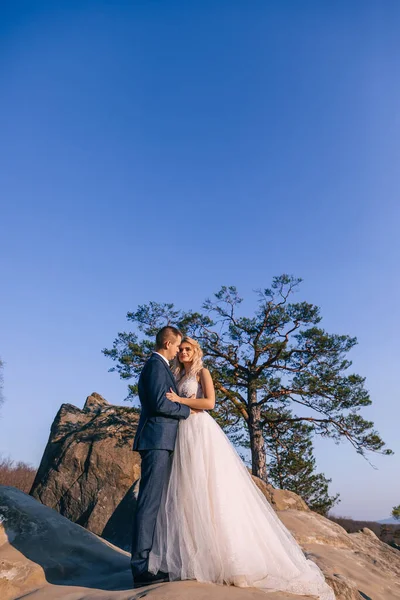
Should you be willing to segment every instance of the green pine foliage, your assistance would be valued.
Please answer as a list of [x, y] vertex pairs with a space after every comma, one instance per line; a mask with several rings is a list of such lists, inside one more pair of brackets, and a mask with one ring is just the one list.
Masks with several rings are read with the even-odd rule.
[[400, 520], [400, 505], [393, 507], [392, 511], [392, 515], [395, 519]]
[[[266, 449], [268, 459], [268, 469], [270, 481], [277, 487], [292, 491], [301, 496], [310, 509], [323, 515], [327, 515], [331, 508], [339, 502], [339, 493], [330, 497], [328, 487], [332, 480], [326, 478], [324, 474], [317, 473], [312, 440], [313, 427], [307, 423], [299, 421], [294, 423], [282, 422], [276, 425], [271, 421], [267, 428], [265, 437]], [[286, 417], [291, 417], [290, 413], [286, 412]]]

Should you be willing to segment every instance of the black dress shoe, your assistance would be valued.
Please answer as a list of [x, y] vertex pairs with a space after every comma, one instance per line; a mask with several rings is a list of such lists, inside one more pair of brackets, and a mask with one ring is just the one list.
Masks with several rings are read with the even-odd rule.
[[169, 582], [169, 574], [159, 571], [155, 574], [149, 572], [145, 572], [135, 577], [134, 578], [134, 588], [136, 588], [158, 583]]

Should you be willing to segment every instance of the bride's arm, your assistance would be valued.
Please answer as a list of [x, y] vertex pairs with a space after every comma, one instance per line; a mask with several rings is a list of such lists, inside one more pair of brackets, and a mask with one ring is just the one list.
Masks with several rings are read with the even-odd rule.
[[186, 405], [192, 409], [203, 410], [212, 410], [215, 405], [215, 392], [213, 382], [210, 373], [207, 369], [203, 368], [200, 373], [200, 383], [204, 394], [204, 398], [197, 398], [193, 397], [189, 398], [184, 398], [180, 397], [172, 391], [166, 394], [167, 398], [172, 401], [181, 403]]

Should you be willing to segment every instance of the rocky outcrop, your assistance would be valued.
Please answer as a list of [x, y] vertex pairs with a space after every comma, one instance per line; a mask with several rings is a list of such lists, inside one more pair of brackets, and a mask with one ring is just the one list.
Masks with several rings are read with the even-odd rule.
[[133, 439], [135, 434], [139, 415], [137, 409], [110, 405], [100, 394], [94, 393], [88, 397], [82, 410], [70, 404], [62, 405], [56, 416], [51, 428], [49, 439], [30, 493], [34, 497], [72, 521], [109, 540], [123, 547], [131, 547], [131, 525], [135, 502], [135, 486], [140, 476], [140, 456], [132, 450]]
[[272, 485], [268, 484], [252, 474], [252, 478], [254, 482], [276, 511], [288, 510], [291, 509], [308, 511], [309, 509], [307, 505], [302, 498], [293, 492], [286, 490], [275, 489]]
[[[146, 596], [146, 600], [260, 600], [306, 600], [305, 596], [298, 596], [277, 592], [266, 595], [260, 590], [202, 584], [191, 581], [162, 584], [132, 590], [128, 554], [70, 521], [15, 488], [0, 486], [0, 599], [15, 600], [28, 593], [30, 600], [137, 600]], [[277, 513], [302, 546], [307, 555], [319, 565], [336, 594], [337, 600], [400, 600], [400, 553], [367, 532], [348, 534], [338, 525], [313, 512], [289, 509]]]
[[[72, 521], [103, 537], [123, 549], [129, 550], [131, 545], [132, 518], [135, 508], [135, 501], [140, 475], [140, 456], [132, 450], [133, 439], [136, 431], [139, 413], [136, 409], [111, 405], [100, 394], [94, 393], [88, 397], [82, 410], [70, 404], [62, 405], [53, 422], [48, 442], [30, 494]], [[292, 492], [276, 489], [253, 476], [254, 482], [276, 510], [296, 509], [309, 510], [302, 498]]]
[[[138, 412], [134, 409], [109, 405], [99, 394], [91, 394], [82, 410], [68, 404], [61, 407], [52, 426], [50, 436], [31, 494], [42, 502], [78, 524], [129, 550], [136, 489], [140, 475], [140, 458], [131, 448], [138, 421]], [[0, 594], [3, 589], [39, 589], [31, 596], [32, 600], [68, 596], [58, 587], [56, 597], [48, 584], [83, 586], [82, 596], [74, 596], [73, 600], [105, 598], [134, 599], [135, 595], [121, 591], [121, 585], [130, 586], [129, 561], [126, 554], [59, 516], [55, 511], [40, 512], [37, 503], [12, 488], [3, 488], [0, 512], [6, 506], [2, 546], [0, 537]], [[309, 557], [319, 565], [336, 594], [338, 600], [400, 600], [400, 552], [381, 542], [370, 530], [349, 534], [339, 525], [309, 510], [304, 501], [294, 493], [276, 489], [253, 476], [254, 481]], [[194, 598], [266, 598], [262, 591], [204, 586], [190, 581], [158, 586], [146, 593], [149, 598]], [[110, 568], [103, 565], [105, 548], [114, 553]], [[296, 597], [283, 594], [269, 594], [269, 599], [283, 600]], [[17, 504], [15, 510], [10, 507], [10, 498]], [[95, 588], [88, 596], [85, 586]], [[103, 573], [107, 574], [105, 583]]]
[[[315, 561], [325, 574], [326, 578], [340, 600], [360, 600], [360, 598], [375, 600], [400, 600], [400, 552], [381, 541], [369, 530], [349, 534], [339, 525], [320, 515], [311, 511], [301, 512], [294, 510], [287, 510], [278, 512], [279, 517], [294, 536], [308, 556]], [[364, 595], [360, 596], [359, 591]]]

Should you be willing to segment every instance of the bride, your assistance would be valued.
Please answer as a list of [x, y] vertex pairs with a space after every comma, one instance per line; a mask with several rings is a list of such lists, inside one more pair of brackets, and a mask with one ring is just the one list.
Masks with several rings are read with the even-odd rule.
[[164, 491], [149, 559], [149, 571], [153, 573], [160, 571], [168, 572], [171, 580], [193, 579], [198, 581], [257, 588], [267, 591], [277, 590], [303, 595], [313, 595], [321, 600], [334, 600], [335, 596], [317, 565], [306, 558], [298, 544], [276, 515], [266, 499], [253, 482], [245, 466], [221, 428], [207, 412], [215, 406], [215, 394], [211, 375], [202, 363], [202, 352], [198, 342], [185, 336], [180, 345], [174, 371], [179, 396], [171, 390], [167, 395], [169, 400], [185, 404], [195, 411], [187, 420], [180, 421], [169, 481]]

